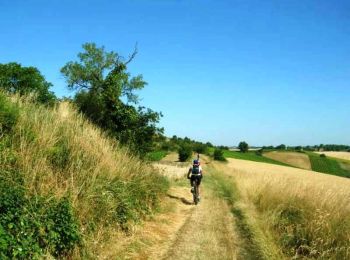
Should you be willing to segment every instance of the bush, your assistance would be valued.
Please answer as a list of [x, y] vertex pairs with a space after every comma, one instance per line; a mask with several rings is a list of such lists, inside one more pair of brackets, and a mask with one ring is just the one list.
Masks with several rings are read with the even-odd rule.
[[325, 158], [327, 156], [324, 154], [320, 154], [320, 157]]
[[225, 156], [224, 158], [223, 150], [219, 149], [215, 149], [214, 152], [213, 156], [214, 160], [222, 161], [226, 161]]
[[190, 146], [184, 146], [180, 147], [180, 148], [178, 152], [179, 156], [179, 160], [180, 162], [184, 162], [188, 160], [191, 156], [192, 154], [192, 150]]

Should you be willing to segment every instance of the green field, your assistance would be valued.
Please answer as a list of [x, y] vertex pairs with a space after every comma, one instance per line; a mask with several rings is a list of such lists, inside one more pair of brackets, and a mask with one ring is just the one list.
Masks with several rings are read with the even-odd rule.
[[259, 155], [257, 155], [255, 151], [249, 151], [245, 153], [234, 151], [224, 150], [224, 157], [227, 158], [231, 158], [244, 160], [248, 160], [258, 162], [268, 163], [273, 164], [293, 167], [289, 165], [272, 159]]
[[308, 154], [311, 164], [312, 170], [314, 171], [335, 175], [345, 177], [350, 177], [350, 171], [348, 170], [343, 169], [340, 164], [341, 161], [334, 158], [326, 157], [320, 157], [320, 155], [315, 153], [310, 152], [306, 153]]
[[154, 151], [149, 153], [148, 153], [146, 157], [147, 160], [152, 161], [159, 161], [167, 155], [167, 152], [165, 151]]

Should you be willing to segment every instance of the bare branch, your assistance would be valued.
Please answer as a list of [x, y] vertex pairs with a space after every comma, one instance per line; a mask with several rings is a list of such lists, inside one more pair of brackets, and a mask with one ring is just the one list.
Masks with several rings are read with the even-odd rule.
[[129, 56], [129, 58], [124, 64], [126, 65], [132, 61], [134, 59], [138, 52], [137, 46], [137, 42], [136, 42], [133, 53]]

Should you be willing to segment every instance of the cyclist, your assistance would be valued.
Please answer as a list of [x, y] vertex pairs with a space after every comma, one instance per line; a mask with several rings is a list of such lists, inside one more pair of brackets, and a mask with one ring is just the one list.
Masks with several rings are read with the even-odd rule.
[[[193, 187], [194, 185], [194, 181], [197, 181], [198, 187], [198, 194], [200, 194], [200, 185], [202, 177], [203, 171], [201, 165], [200, 167], [200, 162], [197, 158], [196, 160], [193, 160], [193, 164], [190, 168], [187, 175], [187, 178], [190, 179], [191, 189], [191, 193], [195, 192]], [[198, 196], [199, 201], [200, 200], [200, 196]]]

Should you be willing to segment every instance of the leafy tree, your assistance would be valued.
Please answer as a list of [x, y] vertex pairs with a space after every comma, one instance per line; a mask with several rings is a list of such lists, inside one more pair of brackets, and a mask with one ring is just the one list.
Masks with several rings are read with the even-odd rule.
[[276, 145], [276, 149], [281, 150], [285, 150], [286, 149], [286, 145], [282, 144], [277, 146]]
[[197, 153], [206, 154], [208, 153], [208, 149], [207, 145], [199, 142], [196, 142], [193, 146], [193, 150]]
[[54, 94], [49, 89], [52, 85], [51, 83], [47, 82], [38, 69], [34, 67], [22, 67], [20, 64], [12, 62], [13, 63], [0, 64], [0, 88], [1, 88], [10, 93], [17, 93], [21, 95], [32, 93], [36, 93], [36, 100], [41, 103], [52, 104], [55, 102], [56, 98]]
[[207, 147], [214, 147], [214, 145], [212, 143], [208, 142], [206, 143]]
[[275, 148], [271, 145], [269, 146], [263, 146], [262, 149], [271, 150]]
[[215, 149], [214, 152], [213, 156], [214, 160], [222, 161], [226, 161], [225, 156], [224, 158], [223, 150], [221, 149]]
[[98, 47], [93, 43], [87, 43], [82, 45], [84, 51], [78, 54], [79, 61], [69, 62], [60, 70], [65, 78], [70, 89], [76, 90], [75, 101], [81, 111], [95, 123], [117, 138], [122, 144], [127, 144], [140, 154], [144, 154], [152, 149], [152, 145], [154, 140], [158, 134], [163, 132], [163, 129], [156, 126], [159, 121], [161, 114], [141, 106], [135, 107], [139, 101], [135, 91], [143, 88], [147, 84], [143, 79], [142, 74], [132, 78], [126, 67], [134, 58], [137, 53], [136, 49], [127, 61], [115, 52], [109, 52], [105, 51], [104, 47]]
[[245, 141], [241, 141], [238, 146], [239, 150], [244, 153], [248, 151], [249, 147], [247, 143]]
[[302, 146], [296, 146], [295, 149], [297, 151], [301, 151], [303, 149]]

